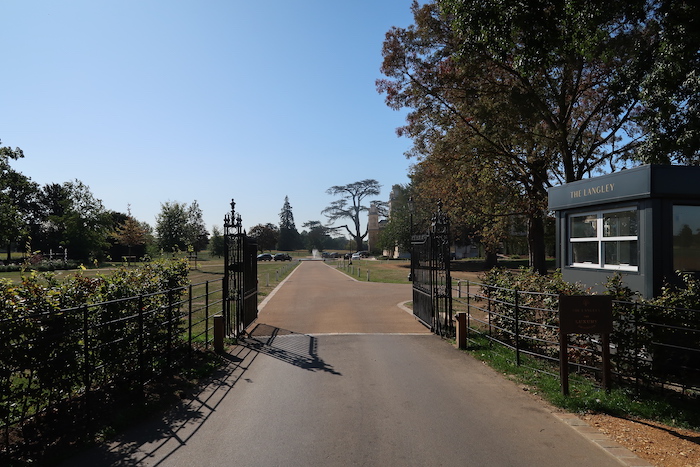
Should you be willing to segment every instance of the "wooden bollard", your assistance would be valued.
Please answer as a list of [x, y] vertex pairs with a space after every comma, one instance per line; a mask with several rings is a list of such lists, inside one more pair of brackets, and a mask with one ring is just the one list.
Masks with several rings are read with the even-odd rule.
[[467, 316], [465, 312], [460, 312], [455, 314], [456, 322], [456, 337], [457, 345], [459, 349], [467, 349]]

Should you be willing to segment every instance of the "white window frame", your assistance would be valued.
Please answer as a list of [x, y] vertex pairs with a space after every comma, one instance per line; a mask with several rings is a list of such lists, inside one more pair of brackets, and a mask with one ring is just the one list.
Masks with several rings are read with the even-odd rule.
[[[567, 219], [568, 249], [568, 265], [571, 267], [576, 267], [592, 269], [617, 270], [635, 272], [639, 270], [639, 265], [621, 264], [606, 264], [604, 254], [604, 245], [606, 242], [637, 241], [637, 259], [639, 263], [639, 215], [637, 207], [632, 206], [614, 209], [590, 211], [568, 214]], [[605, 215], [618, 212], [628, 212], [633, 210], [637, 215], [637, 235], [631, 236], [604, 236], [604, 225], [603, 220]], [[573, 218], [584, 217], [587, 216], [596, 216], [596, 237], [572, 237], [572, 224]], [[593, 243], [597, 243], [598, 262], [574, 262], [573, 245], [576, 243]]]

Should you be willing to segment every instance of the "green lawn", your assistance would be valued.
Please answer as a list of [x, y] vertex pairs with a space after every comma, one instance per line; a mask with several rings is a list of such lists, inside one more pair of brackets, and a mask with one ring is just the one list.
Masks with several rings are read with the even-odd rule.
[[362, 281], [368, 281], [368, 271], [370, 282], [399, 283], [409, 284], [408, 277], [410, 270], [410, 260], [383, 260], [367, 259], [353, 260], [351, 266], [347, 260], [340, 260], [327, 260], [327, 264], [335, 267], [340, 271], [345, 273], [350, 276]]

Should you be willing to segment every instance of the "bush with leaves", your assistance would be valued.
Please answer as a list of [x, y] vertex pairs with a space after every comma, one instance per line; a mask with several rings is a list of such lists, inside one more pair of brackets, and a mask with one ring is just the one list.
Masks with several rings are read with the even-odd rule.
[[[679, 274], [679, 285], [666, 285], [658, 297], [648, 300], [642, 299], [625, 284], [621, 274], [615, 272], [605, 283], [605, 294], [613, 297], [613, 330], [610, 339], [613, 349], [611, 358], [614, 372], [619, 375], [633, 376], [643, 380], [661, 380], [684, 385], [700, 383], [700, 298], [700, 280], [689, 274]], [[554, 356], [559, 349], [554, 345], [547, 345], [541, 341], [556, 342], [558, 331], [558, 294], [586, 294], [591, 292], [579, 285], [565, 282], [559, 272], [544, 276], [522, 268], [517, 271], [494, 269], [482, 275], [483, 293], [491, 299], [492, 322], [501, 340], [513, 345], [515, 332], [515, 295], [518, 297], [519, 334], [534, 339], [521, 338], [521, 348], [538, 345], [538, 353]], [[571, 335], [570, 340], [570, 362], [598, 365], [592, 351], [599, 352], [601, 346], [596, 335]]]
[[[89, 278], [79, 274], [59, 281], [53, 273], [32, 272], [24, 275], [18, 285], [6, 280], [0, 282], [0, 296], [3, 304], [0, 311], [0, 417], [4, 423], [11, 424], [39, 413], [47, 407], [85, 391], [85, 373], [100, 368], [102, 383], [121, 378], [132, 370], [139, 333], [145, 337], [143, 350], [155, 360], [158, 353], [163, 354], [179, 334], [178, 302], [187, 282], [188, 269], [187, 260], [151, 263], [138, 268], [120, 269], [113, 274]], [[137, 318], [140, 311], [143, 319]]]
[[700, 280], [692, 274], [677, 272], [678, 280], [675, 285], [668, 284], [663, 287], [660, 295], [647, 302], [643, 324], [651, 338], [649, 342], [649, 352], [653, 361], [653, 375], [668, 375], [681, 385], [691, 384], [700, 385]]
[[[547, 355], [554, 355], [559, 348], [551, 343], [557, 343], [557, 329], [559, 322], [557, 310], [559, 293], [568, 295], [584, 293], [584, 289], [579, 285], [566, 282], [559, 271], [549, 276], [544, 276], [524, 267], [516, 271], [499, 268], [494, 268], [481, 276], [483, 293], [491, 299], [492, 322], [499, 331], [502, 339], [511, 344], [515, 344], [516, 328], [516, 310], [517, 312], [517, 333], [519, 337], [521, 348], [535, 348]], [[517, 294], [517, 309], [515, 307]]]

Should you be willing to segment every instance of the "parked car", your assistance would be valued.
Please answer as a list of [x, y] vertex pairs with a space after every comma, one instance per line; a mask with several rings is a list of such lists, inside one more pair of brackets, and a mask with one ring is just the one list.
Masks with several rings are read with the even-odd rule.
[[360, 252], [356, 252], [351, 255], [351, 259], [354, 260], [358, 260], [362, 258]]
[[257, 256], [257, 261], [271, 261], [273, 258], [273, 256], [269, 253], [262, 253]]
[[292, 257], [289, 255], [285, 253], [278, 253], [274, 255], [273, 259], [276, 261], [292, 261]]

